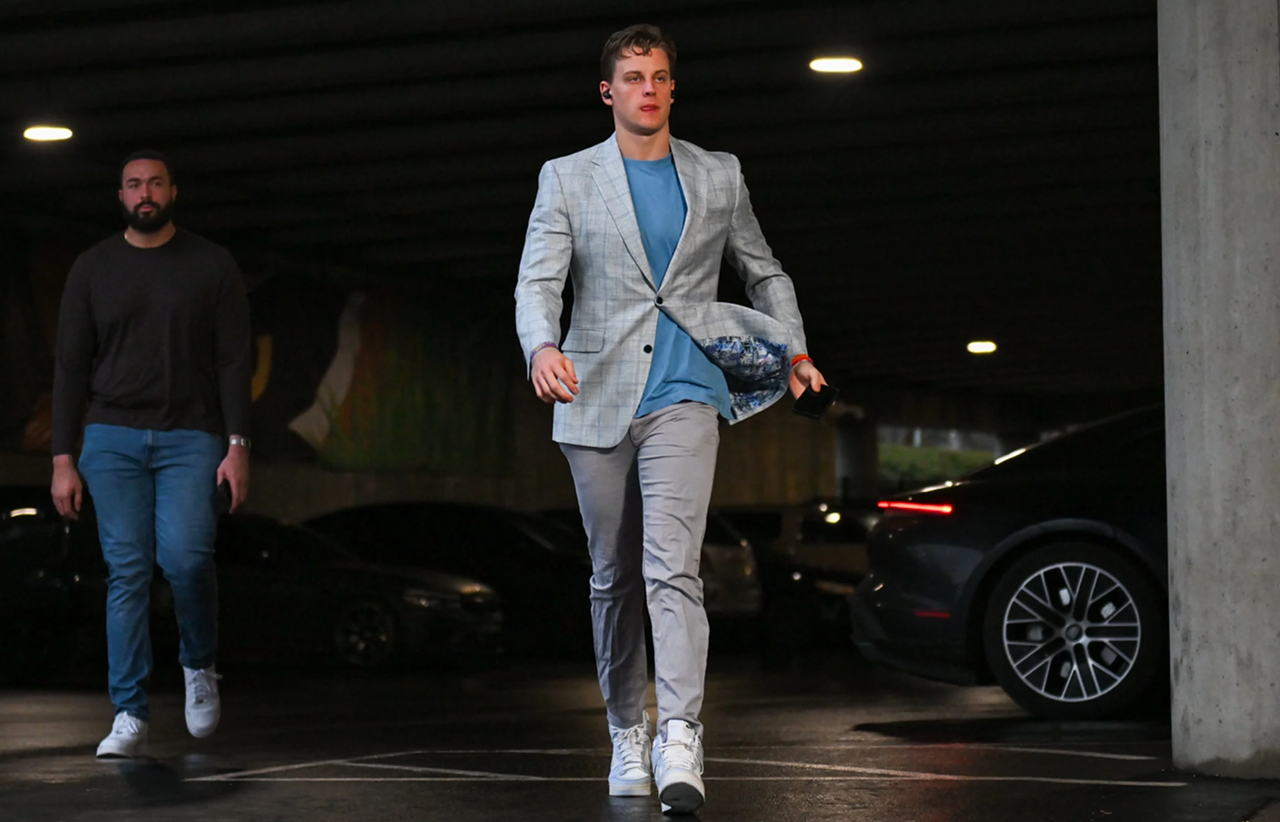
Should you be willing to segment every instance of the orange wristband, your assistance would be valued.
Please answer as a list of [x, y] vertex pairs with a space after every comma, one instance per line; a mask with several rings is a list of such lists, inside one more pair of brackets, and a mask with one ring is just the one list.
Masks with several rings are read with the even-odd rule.
[[793, 368], [799, 363], [803, 361], [807, 361], [812, 363], [812, 359], [809, 355], [805, 354], [799, 354], [794, 357], [791, 361], [791, 367]]

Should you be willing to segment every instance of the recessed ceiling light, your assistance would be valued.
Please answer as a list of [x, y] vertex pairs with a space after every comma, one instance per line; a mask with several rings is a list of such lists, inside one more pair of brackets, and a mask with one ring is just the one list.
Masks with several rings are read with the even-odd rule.
[[858, 71], [864, 67], [860, 60], [850, 57], [826, 57], [814, 59], [808, 66], [816, 72], [829, 73], [850, 73]]
[[989, 354], [997, 351], [997, 346], [994, 342], [988, 341], [975, 341], [969, 343], [967, 347], [968, 352], [975, 354]]
[[26, 128], [23, 135], [26, 139], [39, 142], [56, 141], [60, 141], [70, 139], [73, 133], [69, 128], [59, 126], [39, 125]]

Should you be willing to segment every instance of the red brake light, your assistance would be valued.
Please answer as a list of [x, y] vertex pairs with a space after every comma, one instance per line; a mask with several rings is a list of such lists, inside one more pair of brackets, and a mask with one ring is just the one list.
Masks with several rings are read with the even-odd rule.
[[882, 509], [893, 510], [898, 510], [945, 515], [951, 514], [954, 510], [951, 504], [930, 504], [890, 501], [880, 501], [877, 506]]

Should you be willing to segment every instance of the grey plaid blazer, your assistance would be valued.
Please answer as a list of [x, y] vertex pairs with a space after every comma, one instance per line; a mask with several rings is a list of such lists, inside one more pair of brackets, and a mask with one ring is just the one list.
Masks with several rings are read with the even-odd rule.
[[[526, 236], [516, 290], [516, 325], [528, 368], [531, 351], [542, 342], [559, 342], [565, 280], [572, 276], [574, 300], [569, 331], [559, 347], [574, 364], [581, 391], [570, 404], [556, 404], [552, 438], [559, 443], [605, 448], [622, 441], [638, 408], [647, 381], [659, 312], [668, 314], [728, 376], [735, 423], [769, 406], [786, 392], [791, 358], [807, 349], [793, 284], [771, 253], [752, 210], [737, 158], [671, 139], [672, 154], [688, 209], [684, 228], [660, 289], [656, 287], [642, 243], [620, 150], [613, 135], [598, 146], [544, 163]], [[715, 301], [722, 257], [738, 271], [754, 309]]]

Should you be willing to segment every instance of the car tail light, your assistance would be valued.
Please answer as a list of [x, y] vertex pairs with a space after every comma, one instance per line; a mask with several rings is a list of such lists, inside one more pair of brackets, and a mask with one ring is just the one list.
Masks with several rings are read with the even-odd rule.
[[929, 504], [894, 501], [879, 501], [878, 507], [887, 511], [904, 511], [942, 515], [950, 515], [954, 510], [952, 504]]

